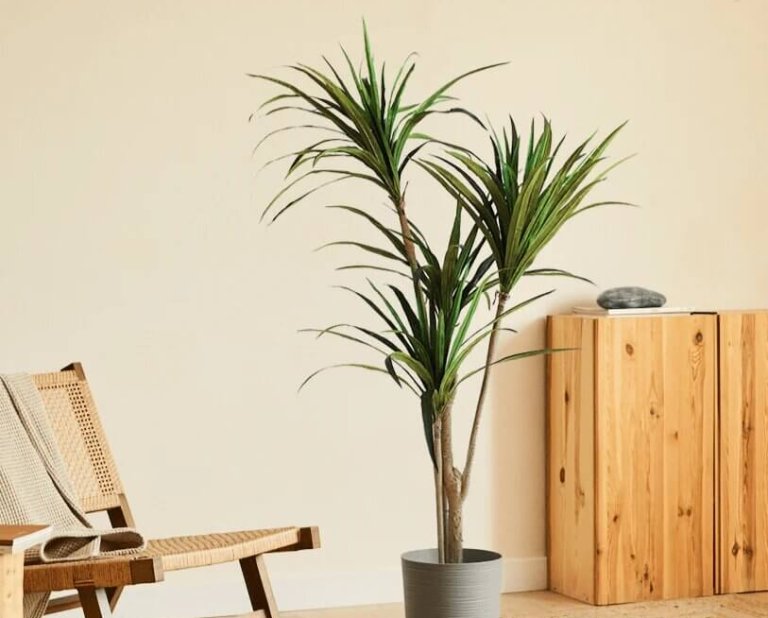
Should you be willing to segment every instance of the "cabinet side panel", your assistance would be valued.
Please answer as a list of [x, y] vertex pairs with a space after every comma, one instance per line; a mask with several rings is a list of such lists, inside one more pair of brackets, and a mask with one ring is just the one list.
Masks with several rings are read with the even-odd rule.
[[548, 564], [550, 589], [571, 597], [594, 603], [594, 423], [593, 320], [566, 316], [550, 317], [548, 332], [549, 346], [555, 348], [575, 348], [574, 350], [555, 353], [548, 358], [548, 475], [547, 484], [548, 506]]
[[720, 477], [719, 550], [721, 589], [723, 593], [745, 592], [768, 589], [768, 312], [727, 312], [720, 315]]

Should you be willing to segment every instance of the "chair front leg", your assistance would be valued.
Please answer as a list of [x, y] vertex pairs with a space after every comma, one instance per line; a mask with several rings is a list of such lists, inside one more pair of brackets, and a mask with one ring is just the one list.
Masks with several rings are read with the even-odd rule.
[[0, 618], [23, 618], [24, 578], [24, 551], [43, 542], [50, 534], [51, 530], [50, 526], [28, 525], [16, 525], [0, 524]]
[[102, 588], [82, 587], [77, 589], [78, 594], [85, 618], [107, 618], [113, 615], [112, 613], [108, 596], [106, 590]]
[[243, 573], [251, 604], [252, 609], [263, 611], [265, 618], [279, 618], [279, 612], [274, 598], [263, 554], [257, 556], [245, 558], [240, 560], [241, 569]]
[[23, 575], [24, 557], [23, 553], [0, 553], [0, 615], [4, 618], [23, 618]]

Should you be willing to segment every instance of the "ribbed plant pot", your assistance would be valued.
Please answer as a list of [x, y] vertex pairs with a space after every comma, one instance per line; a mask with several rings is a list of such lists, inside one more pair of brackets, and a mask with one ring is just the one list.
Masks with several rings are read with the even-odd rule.
[[402, 564], [406, 618], [499, 618], [502, 575], [502, 562], [499, 553], [475, 549], [464, 549], [464, 562], [459, 564], [439, 564], [437, 549], [410, 551], [402, 555]]

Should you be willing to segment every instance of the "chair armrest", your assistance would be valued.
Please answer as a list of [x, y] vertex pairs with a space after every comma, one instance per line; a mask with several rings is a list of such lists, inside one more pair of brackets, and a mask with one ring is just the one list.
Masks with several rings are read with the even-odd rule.
[[0, 525], [0, 554], [10, 554], [21, 553], [30, 548], [43, 542], [50, 536], [51, 530], [51, 526], [27, 525]]

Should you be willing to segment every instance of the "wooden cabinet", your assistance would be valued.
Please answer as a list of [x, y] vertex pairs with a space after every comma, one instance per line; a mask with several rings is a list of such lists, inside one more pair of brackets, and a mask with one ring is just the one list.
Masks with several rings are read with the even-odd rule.
[[[711, 595], [715, 590], [715, 442], [717, 398], [717, 316], [700, 314], [632, 317], [553, 316], [548, 321], [549, 347], [571, 349], [548, 356], [548, 463], [547, 484], [548, 516], [548, 572], [550, 589], [598, 605], [644, 600]], [[762, 454], [754, 453], [755, 464], [768, 471], [768, 444], [762, 444]], [[768, 509], [753, 513], [760, 526], [768, 526]], [[767, 392], [761, 392], [763, 409]]]
[[720, 592], [727, 593], [768, 589], [768, 311], [735, 311], [721, 313], [719, 317], [720, 380], [719, 415], [719, 534], [718, 539]]

